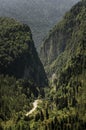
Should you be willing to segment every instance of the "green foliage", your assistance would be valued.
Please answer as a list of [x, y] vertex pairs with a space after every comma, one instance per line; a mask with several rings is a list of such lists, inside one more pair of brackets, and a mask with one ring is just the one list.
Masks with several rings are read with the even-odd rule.
[[[85, 56], [86, 56], [85, 46], [86, 38], [86, 21], [85, 23], [86, 17], [86, 2], [82, 1], [84, 2], [80, 2], [77, 4], [68, 12], [66, 14], [64, 17], [65, 18], [54, 27], [49, 35], [45, 40], [41, 49], [41, 51], [40, 56], [43, 63], [45, 67], [45, 69], [47, 73], [49, 78], [53, 75], [51, 74], [57, 73], [57, 76], [59, 76], [59, 74], [62, 70], [63, 69], [68, 65], [66, 64], [71, 64], [72, 60], [72, 59], [76, 57], [76, 58], [81, 56], [83, 58]], [[71, 67], [72, 69], [72, 66]]]
[[[29, 82], [27, 85], [29, 86], [25, 86], [24, 83], [24, 81], [17, 81], [14, 77], [10, 77], [6, 76], [7, 77], [1, 76], [0, 77], [0, 119], [4, 120], [4, 121], [15, 117], [17, 121], [21, 119], [22, 115], [23, 114], [29, 110], [30, 110], [31, 106], [30, 103], [32, 99], [33, 101], [33, 98], [38, 95], [38, 90], [37, 92], [36, 87], [32, 88], [32, 86]], [[32, 93], [35, 96], [33, 97], [31, 97]]]
[[[55, 117], [56, 122], [52, 121], [45, 127], [45, 129], [54, 130], [80, 130], [85, 129], [86, 123], [86, 109], [86, 81], [86, 31], [86, 1], [82, 1], [77, 4], [68, 12], [66, 14], [61, 22], [55, 26], [48, 36], [45, 40], [43, 45], [41, 49], [41, 58], [45, 67], [45, 69], [49, 78], [53, 80], [50, 85], [52, 85], [51, 90], [47, 91], [46, 98], [50, 98], [51, 101], [53, 106], [52, 109], [54, 111], [52, 115], [57, 114], [56, 119]], [[53, 111], [49, 111], [49, 117], [51, 117]], [[53, 79], [53, 75], [55, 75], [55, 79]], [[70, 111], [73, 110], [72, 112]]]
[[[52, 89], [51, 88], [50, 97], [54, 97], [51, 99], [55, 100], [58, 109], [63, 109], [65, 106], [66, 108], [71, 106], [73, 107], [78, 105], [81, 104], [80, 97], [79, 99], [80, 93], [79, 91], [81, 87], [86, 93], [86, 87], [85, 89], [86, 83], [85, 85], [86, 80], [85, 76], [86, 78], [86, 45], [85, 47], [86, 39], [86, 12], [86, 2], [84, 1], [82, 1], [77, 4], [68, 12], [66, 14], [61, 22], [55, 26], [46, 39], [44, 43], [41, 51], [43, 54], [44, 55], [41, 54], [44, 65], [45, 63], [45, 68], [47, 73], [49, 77], [50, 78], [53, 74], [56, 75], [56, 80], [55, 85], [53, 81], [52, 84], [53, 88], [56, 87], [54, 88], [56, 89]], [[83, 91], [82, 96], [85, 100], [84, 92]], [[84, 108], [85, 108], [85, 104], [86, 102], [84, 102]], [[84, 109], [84, 112], [85, 114], [85, 110]], [[44, 60], [43, 58], [44, 56]]]
[[[16, 51], [19, 55], [24, 56], [23, 59], [26, 58], [25, 64], [21, 64], [22, 65], [26, 64], [26, 72], [30, 71], [29, 72], [29, 77], [26, 79], [20, 79], [20, 81], [16, 75], [17, 79], [13, 77], [5, 76], [0, 76], [0, 108], [1, 106], [0, 115], [0, 128], [7, 130], [40, 130], [85, 130], [86, 126], [86, 70], [86, 50], [85, 45], [86, 35], [86, 23], [84, 22], [85, 18], [86, 6], [83, 2], [80, 2], [76, 5], [64, 16], [64, 20], [59, 23], [50, 33], [49, 37], [45, 40], [44, 47], [45, 52], [47, 46], [48, 48], [46, 53], [46, 57], [44, 60], [48, 62], [47, 64], [50, 64], [50, 69], [48, 65], [48, 72], [55, 75], [52, 76], [53, 80], [51, 88], [45, 88], [45, 94], [43, 89], [37, 87], [37, 79], [41, 85], [41, 80], [45, 81], [46, 76], [42, 79], [41, 75], [42, 75], [40, 70], [42, 66], [40, 68], [36, 66], [41, 64], [40, 60], [38, 60], [36, 52], [34, 48], [34, 44], [31, 41], [28, 43], [26, 49], [23, 45], [25, 54], [21, 50], [21, 54]], [[30, 110], [31, 106], [31, 102], [34, 98], [39, 96], [42, 97], [45, 95], [45, 99], [41, 99], [42, 102], [39, 103], [37, 109], [27, 117], [25, 113]], [[8, 71], [8, 64], [4, 64], [1, 68], [6, 68]], [[1, 55], [8, 53], [1, 50]], [[27, 31], [27, 26], [24, 30]], [[15, 54], [12, 58], [15, 59]], [[30, 57], [28, 62], [27, 57]], [[1, 44], [2, 47], [5, 44]], [[20, 63], [25, 61], [20, 62], [22, 60], [19, 60]], [[28, 71], [28, 67], [30, 67], [29, 69]], [[14, 66], [14, 64], [11, 65]], [[38, 73], [36, 73], [39, 72], [39, 76]], [[9, 48], [8, 51], [9, 53]], [[49, 58], [48, 56], [49, 53]], [[16, 74], [11, 74], [14, 75]]]
[[45, 86], [47, 83], [47, 78], [43, 67], [37, 53], [33, 43], [31, 31], [29, 27], [28, 26], [18, 22], [16, 20], [9, 18], [2, 18], [1, 16], [0, 21], [0, 74], [7, 74], [11, 76], [15, 76], [17, 78], [23, 78], [28, 79], [34, 82], [34, 84], [38, 85], [39, 86]]

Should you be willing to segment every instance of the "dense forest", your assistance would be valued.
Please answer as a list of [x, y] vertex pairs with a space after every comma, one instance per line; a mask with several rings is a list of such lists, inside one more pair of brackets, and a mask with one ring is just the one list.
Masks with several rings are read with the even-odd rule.
[[1, 17], [0, 20], [0, 74], [2, 74], [16, 77], [17, 79], [21, 78], [28, 79], [31, 81], [33, 81], [36, 85], [43, 86], [46, 84], [47, 84], [47, 78], [42, 64], [40, 60], [36, 51], [32, 37], [32, 34], [30, 29], [27, 25], [20, 23], [14, 19], [6, 18]]
[[19, 22], [14, 19], [1, 17], [0, 19], [0, 127], [2, 123], [1, 122], [8, 122], [11, 120], [13, 120], [13, 124], [15, 122], [14, 120], [20, 119], [20, 117], [24, 116], [26, 112], [30, 110], [32, 107], [31, 101], [32, 103], [34, 99], [41, 95], [42, 96], [44, 96], [44, 92], [43, 87], [48, 85], [48, 80], [46, 75], [42, 64], [39, 58], [34, 45], [30, 28], [26, 25]]
[[45, 38], [42, 44], [40, 51], [40, 55], [38, 55], [33, 41], [32, 34], [30, 29], [27, 25], [17, 21], [17, 20], [11, 18], [1, 17], [0, 20], [0, 130], [86, 130], [86, 12], [86, 0], [81, 0], [68, 11], [60, 22], [55, 25]]

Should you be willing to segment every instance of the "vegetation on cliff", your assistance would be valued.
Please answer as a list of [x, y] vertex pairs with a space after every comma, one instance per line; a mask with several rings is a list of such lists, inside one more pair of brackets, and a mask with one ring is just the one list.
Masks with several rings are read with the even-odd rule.
[[[36, 51], [32, 37], [31, 31], [29, 27], [13, 19], [9, 18], [5, 18], [1, 17], [0, 20], [0, 130], [3, 129], [11, 129], [12, 126], [11, 125], [18, 123], [18, 120], [23, 119], [27, 111], [29, 111], [32, 107], [32, 101], [39, 96], [44, 96], [44, 92], [42, 87], [45, 87], [48, 83], [48, 81], [42, 64], [40, 60]], [[23, 124], [22, 122], [22, 129], [26, 128], [25, 123]]]
[[47, 85], [47, 78], [42, 64], [39, 58], [33, 43], [31, 31], [29, 27], [28, 26], [18, 22], [16, 20], [8, 18], [0, 18], [0, 74], [4, 74], [4, 75], [8, 74], [9, 76], [13, 76], [17, 78], [21, 78], [28, 79], [34, 82], [36, 85], [41, 86], [45, 86], [46, 83]]
[[[31, 74], [34, 72], [36, 72], [36, 77], [39, 72], [41, 76], [41, 72], [32, 71], [38, 67], [33, 65], [38, 65], [37, 59], [35, 51], [32, 47], [33, 43], [31, 36], [29, 42], [25, 42], [26, 46], [24, 48], [20, 47], [21, 53], [18, 50], [10, 56], [13, 60], [12, 62], [14, 63], [14, 59], [16, 59], [16, 56], [24, 56], [22, 60], [26, 61], [26, 65], [23, 69], [25, 73], [24, 78], [16, 75], [15, 71], [12, 70], [12, 75], [9, 71], [0, 76], [0, 105], [1, 109], [0, 114], [0, 129], [3, 130], [85, 130], [86, 128], [86, 44], [86, 5], [86, 0], [82, 0], [74, 6], [70, 11], [66, 13], [63, 20], [54, 27], [50, 32], [50, 33], [45, 40], [43, 45], [41, 49], [41, 58], [48, 76], [50, 80], [50, 86], [45, 88], [39, 87], [37, 80], [35, 78], [35, 73], [31, 76], [27, 73]], [[2, 66], [3, 69], [8, 69], [10, 63], [8, 61], [9, 57], [8, 53], [3, 51], [1, 48], [1, 57], [3, 53], [7, 55], [8, 59], [5, 59], [2, 57], [5, 62], [1, 62], [3, 63], [8, 62], [7, 67], [4, 63]], [[39, 77], [39, 82], [41, 82], [40, 79], [44, 82], [46, 78]], [[29, 64], [27, 59], [29, 55]], [[3, 49], [4, 47], [1, 43]], [[28, 52], [29, 48], [31, 50]], [[22, 53], [23, 51], [27, 53]], [[31, 105], [33, 101], [33, 106]], [[35, 98], [39, 98], [38, 100]], [[23, 59], [26, 58], [26, 60]], [[18, 64], [21, 65], [23, 64]], [[9, 48], [8, 51], [9, 52]]]

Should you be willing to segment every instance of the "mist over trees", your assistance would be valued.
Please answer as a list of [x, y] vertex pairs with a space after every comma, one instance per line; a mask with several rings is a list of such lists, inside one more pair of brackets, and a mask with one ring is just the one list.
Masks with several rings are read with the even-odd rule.
[[39, 46], [49, 30], [53, 27], [53, 25], [57, 23], [65, 13], [65, 12], [71, 8], [71, 6], [72, 6], [80, 0], [0, 0], [0, 16], [4, 16], [11, 17], [15, 18], [23, 22], [24, 23], [28, 24], [31, 28], [33, 35], [34, 40], [37, 48], [39, 48]]

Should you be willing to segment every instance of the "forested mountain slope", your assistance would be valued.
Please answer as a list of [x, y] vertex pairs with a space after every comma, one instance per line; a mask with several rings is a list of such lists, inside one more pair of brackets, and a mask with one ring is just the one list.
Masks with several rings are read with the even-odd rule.
[[[47, 36], [41, 48], [40, 55], [42, 61], [45, 67], [47, 74], [48, 72], [49, 76], [52, 76], [54, 72], [58, 74], [58, 73], [62, 72], [63, 69], [67, 69], [68, 66], [70, 66], [70, 68], [77, 66], [78, 66], [81, 67], [82, 65], [83, 60], [86, 58], [86, 44], [85, 46], [86, 38], [86, 13], [85, 15], [86, 7], [86, 1], [82, 1], [84, 2], [80, 2], [74, 6], [73, 7], [70, 11], [66, 13], [63, 20], [56, 25], [50, 32]], [[76, 67], [75, 71], [77, 71], [77, 67]], [[78, 69], [79, 71], [81, 70], [79, 69]], [[78, 65], [79, 64], [81, 65]]]
[[3, 16], [15, 18], [24, 23], [29, 25], [31, 28], [36, 47], [38, 48], [42, 40], [46, 35], [48, 31], [53, 25], [54, 27], [54, 25], [57, 21], [57, 20], [61, 19], [61, 18], [68, 9], [77, 2], [80, 0], [0, 0], [0, 16]]
[[[86, 12], [86, 0], [82, 0], [74, 6], [72, 8], [69, 12], [67, 12], [62, 21], [57, 24], [50, 32], [46, 38], [42, 46], [40, 56], [41, 54], [41, 59], [45, 67], [46, 72], [50, 82], [48, 87], [39, 87], [43, 85], [47, 86], [47, 79], [42, 66], [41, 72], [40, 73], [38, 68], [40, 61], [35, 50], [30, 29], [27, 26], [15, 21], [16, 20], [5, 18], [6, 19], [1, 18], [1, 25], [1, 35], [0, 54], [1, 60], [0, 58], [1, 64], [0, 62], [2, 68], [0, 78], [0, 130], [86, 130]], [[15, 60], [20, 62], [16, 64]], [[8, 68], [10, 64], [12, 67]], [[37, 78], [39, 74], [41, 77]], [[29, 61], [27, 60], [29, 55]], [[9, 72], [5, 71], [9, 69]], [[18, 74], [17, 72], [13, 70], [17, 70]], [[33, 106], [31, 105], [33, 101]], [[23, 64], [23, 66], [19, 66]], [[22, 71], [18, 71], [21, 69]], [[21, 59], [22, 56], [22, 61]], [[39, 78], [39, 83], [38, 81]], [[20, 73], [21, 72], [21, 76]]]
[[[30, 28], [26, 25], [19, 22], [12, 18], [0, 17], [0, 130], [8, 130], [11, 125], [15, 125], [15, 120], [17, 124], [19, 119], [20, 121], [20, 118], [25, 116], [26, 113], [30, 110], [32, 106], [31, 102], [40, 95], [43, 96], [44, 96], [43, 86], [44, 87], [46, 87], [48, 85], [48, 81], [42, 64], [39, 58], [34, 45]], [[3, 123], [7, 122], [7, 124], [6, 125]]]
[[42, 64], [39, 58], [35, 48], [34, 45], [30, 28], [26, 25], [22, 24], [17, 21], [13, 19], [7, 18], [0, 18], [0, 74], [4, 74], [4, 75], [8, 74], [9, 76], [13, 76], [17, 78], [17, 79], [21, 78], [28, 79], [34, 82], [36, 85], [41, 86], [45, 86], [45, 85], [47, 82], [47, 80], [45, 72]]
[[[64, 130], [80, 130], [84, 129], [85, 130], [86, 124], [86, 73], [86, 12], [86, 0], [82, 0], [74, 6], [72, 8], [69, 12], [66, 13], [63, 20], [56, 25], [50, 32], [48, 36], [46, 38], [40, 51], [41, 59], [45, 67], [45, 69], [50, 80], [50, 84], [51, 88], [48, 93], [47, 91], [47, 97], [50, 97], [50, 101], [52, 101], [54, 105], [52, 105], [52, 109], [50, 113], [49, 116], [50, 116], [52, 112], [54, 117], [55, 109], [56, 106], [56, 110], [57, 108], [55, 119], [47, 124], [50, 126], [46, 126], [46, 130], [50, 129], [51, 130], [55, 129], [55, 130], [59, 129]], [[49, 110], [49, 106], [47, 109]], [[71, 119], [76, 118], [73, 120]]]

